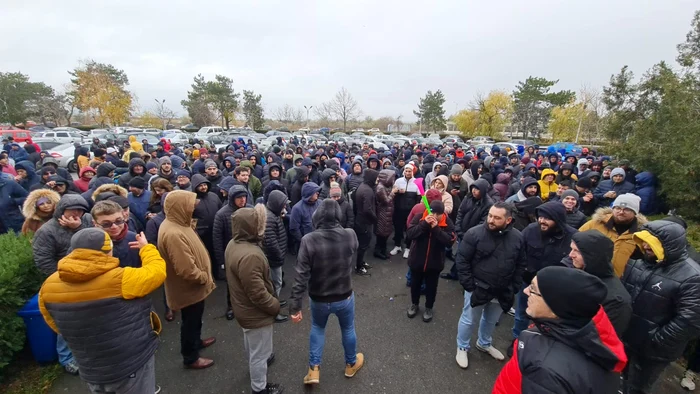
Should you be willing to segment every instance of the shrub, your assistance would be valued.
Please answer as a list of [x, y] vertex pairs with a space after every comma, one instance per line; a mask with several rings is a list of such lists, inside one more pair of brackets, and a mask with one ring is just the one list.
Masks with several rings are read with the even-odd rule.
[[43, 281], [43, 276], [35, 267], [30, 239], [28, 236], [18, 236], [11, 232], [0, 236], [0, 378], [3, 369], [12, 359], [15, 353], [23, 348], [25, 340], [25, 333], [23, 320], [16, 315], [30, 297], [37, 293]]

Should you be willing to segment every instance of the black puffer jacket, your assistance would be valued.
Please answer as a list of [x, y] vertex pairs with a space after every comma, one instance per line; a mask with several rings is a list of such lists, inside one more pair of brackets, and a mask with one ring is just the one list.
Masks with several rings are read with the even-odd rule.
[[290, 201], [290, 206], [294, 207], [293, 206], [300, 201], [301, 201], [302, 195], [301, 193], [303, 185], [307, 180], [305, 179], [310, 175], [310, 170], [305, 166], [301, 166], [296, 171], [296, 179], [292, 185], [289, 197]]
[[195, 174], [192, 178], [192, 188], [195, 192], [199, 201], [194, 210], [192, 218], [197, 219], [196, 230], [197, 233], [205, 244], [209, 246], [213, 227], [214, 220], [217, 212], [221, 207], [221, 200], [216, 194], [210, 191], [203, 193], [197, 191], [197, 187], [203, 184], [207, 184], [211, 188], [210, 182], [201, 174]]
[[321, 190], [319, 194], [319, 199], [327, 199], [330, 195], [330, 177], [336, 175], [336, 172], [330, 168], [325, 168], [321, 173], [322, 184], [321, 185]]
[[[240, 185], [235, 185], [230, 190], [228, 197], [228, 203], [218, 210], [215, 216], [214, 220], [212, 236], [212, 241], [214, 252], [215, 261], [218, 266], [223, 266], [225, 262], [225, 250], [232, 238], [232, 223], [231, 216], [238, 208], [235, 204], [235, 198], [249, 193], [245, 187]], [[248, 200], [245, 206], [252, 207], [252, 202]]]
[[[148, 173], [146, 169], [146, 163], [142, 159], [138, 158], [134, 158], [129, 161], [129, 171], [119, 177], [118, 184], [128, 190], [129, 182], [135, 177], [140, 177], [145, 180], [147, 185], [152, 175]], [[141, 174], [137, 175], [134, 171], [134, 167], [139, 165], [143, 168]]]
[[282, 191], [274, 190], [270, 194], [266, 206], [266, 225], [263, 243], [263, 250], [271, 268], [281, 267], [283, 265], [287, 251], [288, 242], [287, 237], [287, 233], [281, 215], [282, 211], [286, 209], [287, 197]]
[[667, 221], [660, 220], [648, 223], [640, 228], [640, 231], [647, 231], [661, 243], [664, 251], [664, 259], [660, 262], [653, 262], [642, 259], [630, 259], [625, 269], [622, 280], [632, 299], [632, 317], [628, 328], [623, 337], [623, 342], [632, 350], [641, 352], [642, 356], [662, 361], [673, 361], [681, 355], [688, 341], [700, 335], [700, 268], [697, 263], [688, 257], [686, 246], [686, 233], [680, 225]]
[[476, 226], [467, 231], [459, 247], [455, 261], [457, 266], [459, 281], [465, 290], [472, 293], [471, 302], [472, 307], [486, 304], [496, 297], [505, 312], [513, 306], [514, 295], [520, 290], [522, 282], [522, 276], [525, 269], [525, 259], [522, 234], [518, 230], [513, 228], [511, 223], [507, 228], [501, 231], [491, 231], [486, 224]]
[[355, 227], [364, 230], [377, 223], [376, 202], [376, 198], [375, 194], [376, 182], [378, 175], [377, 171], [370, 169], [365, 169], [363, 176], [363, 183], [359, 186], [354, 194], [354, 202], [353, 206], [355, 211]]
[[578, 231], [567, 224], [566, 223], [566, 210], [562, 203], [556, 202], [550, 202], [540, 205], [537, 209], [537, 216], [543, 211], [556, 222], [556, 230], [543, 233], [538, 222], [532, 223], [522, 231], [525, 244], [525, 252], [527, 263], [526, 272], [524, 276], [524, 282], [528, 285], [539, 270], [548, 266], [559, 265], [563, 259], [570, 253], [571, 236]]
[[348, 228], [353, 229], [355, 221], [355, 216], [351, 205], [345, 198], [341, 196], [341, 198], [337, 201], [340, 207], [342, 215], [341, 219], [340, 224], [343, 228]]
[[[487, 181], [483, 179], [478, 179], [469, 188], [470, 191], [459, 206], [459, 210], [457, 214], [456, 225], [457, 236], [461, 239], [466, 232], [471, 228], [485, 222], [489, 210], [493, 204], [493, 200], [488, 195], [488, 191], [489, 185]], [[480, 192], [480, 199], [475, 199], [471, 193], [472, 188], [477, 188]]]
[[406, 239], [407, 243], [411, 244], [408, 264], [411, 270], [421, 271], [425, 272], [430, 271], [441, 271], [444, 269], [445, 249], [451, 246], [456, 238], [454, 230], [454, 226], [448, 215], [443, 214], [442, 218], [438, 225], [433, 228], [425, 221], [421, 215], [415, 215], [408, 227], [406, 234]]
[[628, 326], [632, 314], [631, 297], [620, 280], [614, 273], [612, 262], [614, 247], [613, 242], [597, 230], [589, 230], [573, 234], [572, 240], [580, 251], [584, 262], [584, 271], [599, 278], [606, 285], [608, 292], [602, 305], [618, 336], [622, 337]]

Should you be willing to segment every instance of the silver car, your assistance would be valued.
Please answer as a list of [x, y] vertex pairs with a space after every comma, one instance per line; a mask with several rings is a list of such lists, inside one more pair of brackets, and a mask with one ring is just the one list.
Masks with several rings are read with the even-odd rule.
[[[78, 172], [77, 163], [74, 158], [75, 148], [74, 143], [65, 143], [48, 150], [49, 154], [59, 162], [59, 167], [66, 168], [70, 172]], [[86, 148], [89, 150], [91, 144], [82, 144], [81, 146]], [[90, 152], [90, 159], [94, 158], [93, 152]]]

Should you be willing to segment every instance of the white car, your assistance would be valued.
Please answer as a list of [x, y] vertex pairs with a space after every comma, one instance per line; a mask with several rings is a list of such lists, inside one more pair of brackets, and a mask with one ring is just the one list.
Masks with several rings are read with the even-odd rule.
[[[73, 143], [65, 143], [55, 147], [52, 149], [48, 150], [49, 154], [59, 162], [59, 167], [66, 168], [70, 172], [77, 172], [77, 163], [74, 158], [75, 147], [74, 147]], [[90, 144], [86, 143], [81, 145], [89, 150]], [[90, 159], [94, 158], [93, 152], [90, 152]]]
[[195, 134], [200, 136], [205, 135], [219, 135], [223, 133], [224, 131], [222, 127], [214, 126], [207, 126], [199, 129]]
[[367, 132], [372, 133], [379, 133], [381, 132], [379, 128], [372, 128]]
[[470, 140], [469, 142], [474, 145], [481, 144], [486, 144], [490, 143], [491, 144], [495, 143], [495, 142], [492, 137], [478, 136]]
[[162, 134], [164, 139], [171, 141], [170, 142], [181, 146], [189, 143], [190, 134], [182, 132], [178, 130], [167, 130]]
[[297, 130], [298, 132], [302, 133], [306, 133], [306, 134], [310, 133], [310, 129], [307, 127], [303, 127], [305, 128], [301, 128]]
[[62, 128], [54, 128], [53, 130], [44, 132], [39, 134], [34, 140], [37, 141], [52, 141], [64, 143], [72, 143], [76, 142], [83, 143], [83, 137], [79, 130], [71, 128]]

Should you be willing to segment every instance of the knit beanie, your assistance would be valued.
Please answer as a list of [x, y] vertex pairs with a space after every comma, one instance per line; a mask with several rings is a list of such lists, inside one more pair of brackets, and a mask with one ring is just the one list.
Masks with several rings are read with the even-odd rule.
[[80, 249], [88, 249], [107, 253], [112, 250], [113, 244], [108, 234], [102, 229], [95, 227], [89, 227], [91, 228], [86, 228], [79, 231], [72, 236], [70, 244], [71, 246], [71, 250]]
[[579, 196], [577, 191], [570, 189], [565, 191], [564, 191], [561, 196], [562, 201], [563, 200], [567, 197], [572, 197], [576, 199], [578, 202], [578, 198]]
[[172, 162], [171, 160], [168, 156], [164, 156], [160, 158], [159, 159], [159, 163], [162, 167], [163, 164], [171, 164], [172, 166]]
[[543, 299], [557, 317], [564, 320], [581, 322], [581, 326], [591, 320], [598, 312], [600, 305], [607, 295], [607, 289], [605, 285], [600, 279], [581, 270], [558, 266], [550, 266], [540, 270], [536, 276], [538, 289]]
[[450, 175], [460, 175], [463, 173], [463, 169], [461, 165], [457, 164], [456, 164], [454, 165], [453, 165], [450, 171]]
[[615, 168], [614, 168], [611, 173], [611, 178], [617, 175], [622, 175], [623, 177], [626, 176], [625, 170], [619, 167]]
[[441, 192], [435, 189], [429, 189], [425, 194], [427, 199], [429, 203], [438, 200], [442, 201], [441, 200], [441, 196], [442, 198]]
[[144, 178], [138, 176], [133, 178], [129, 181], [128, 187], [133, 187], [139, 189], [145, 189], [146, 185], [146, 182]]
[[148, 170], [153, 169], [158, 167], [156, 163], [151, 161], [149, 161], [146, 165], [146, 169]]
[[342, 191], [338, 183], [336, 182], [331, 182], [330, 185], [330, 197], [340, 197], [342, 193]]
[[593, 185], [591, 179], [588, 177], [583, 177], [579, 179], [578, 180], [576, 184], [577, 186], [582, 188], [589, 189], [593, 187]]
[[440, 200], [435, 200], [431, 202], [430, 203], [430, 209], [432, 213], [441, 214], [445, 213], [444, 203]]
[[588, 166], [589, 164], [588, 160], [584, 158], [578, 159], [577, 166], [580, 166], [579, 167], [583, 165]]
[[208, 168], [215, 167], [213, 168], [218, 168], [217, 164], [213, 160], [207, 159], [204, 163], [205, 169]]
[[191, 173], [189, 171], [180, 169], [182, 170], [180, 170], [177, 171], [177, 176], [184, 176], [188, 178], [189, 179], [191, 179]]
[[633, 210], [637, 214], [639, 213], [641, 198], [634, 194], [630, 193], [626, 193], [618, 196], [614, 201], [612, 207], [616, 207], [627, 208]]
[[194, 150], [192, 153], [192, 157], [195, 159], [199, 159], [200, 155], [200, 154], [199, 150]]

